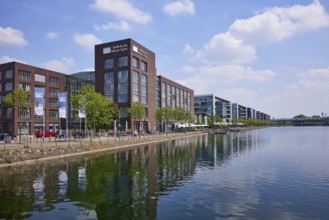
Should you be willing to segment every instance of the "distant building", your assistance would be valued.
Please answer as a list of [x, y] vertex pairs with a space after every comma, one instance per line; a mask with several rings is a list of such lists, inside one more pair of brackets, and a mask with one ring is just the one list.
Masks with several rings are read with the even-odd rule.
[[232, 118], [237, 118], [242, 119], [247, 118], [247, 107], [240, 105], [236, 103], [233, 103], [232, 106]]
[[225, 122], [230, 122], [232, 117], [231, 104], [231, 102], [227, 100], [218, 97], [213, 94], [206, 94], [204, 95], [196, 95], [194, 98], [194, 111], [197, 116], [205, 117], [205, 116], [209, 117], [213, 115], [217, 115], [221, 117]]
[[[19, 134], [19, 125], [22, 121], [22, 134], [26, 133], [33, 134], [37, 131], [43, 129], [43, 127], [48, 130], [55, 130], [63, 128], [59, 117], [58, 96], [58, 92], [65, 92], [65, 74], [17, 62], [9, 62], [11, 63], [0, 64], [0, 112], [1, 124], [0, 128], [1, 132], [9, 132], [15, 135]], [[31, 92], [30, 95], [26, 101], [30, 107], [20, 110], [14, 111], [14, 107], [8, 106], [1, 102], [2, 97], [11, 92], [19, 86], [25, 90]], [[34, 101], [34, 88], [37, 87], [44, 88], [45, 92], [44, 94], [45, 108], [44, 107], [45, 118], [34, 115], [34, 107], [36, 103]]]

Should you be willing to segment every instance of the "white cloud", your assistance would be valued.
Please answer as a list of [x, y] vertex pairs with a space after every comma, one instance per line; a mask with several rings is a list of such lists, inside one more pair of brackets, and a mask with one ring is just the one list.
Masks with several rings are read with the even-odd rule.
[[4, 63], [13, 62], [14, 61], [22, 63], [27, 63], [24, 61], [18, 60], [18, 59], [7, 56], [2, 56], [4, 57], [0, 57], [0, 64]]
[[324, 27], [329, 26], [329, 17], [324, 8], [318, 1], [314, 1], [312, 4], [304, 6], [302, 5], [296, 5], [289, 7], [277, 7], [265, 9], [251, 18], [237, 20], [230, 26], [229, 31], [232, 35], [239, 39], [243, 40], [244, 43], [253, 45], [255, 46], [272, 44], [283, 40], [294, 35], [299, 32], [312, 31]]
[[90, 6], [93, 8], [98, 11], [102, 12], [111, 13], [118, 17], [118, 18], [123, 19], [129, 20], [135, 22], [135, 23], [144, 24], [148, 23], [152, 21], [152, 16], [148, 13], [141, 10], [132, 5], [129, 0], [94, 0], [94, 3]]
[[101, 26], [96, 25], [93, 27], [97, 30], [111, 30], [126, 31], [130, 31], [130, 27], [128, 23], [126, 21], [122, 20], [121, 21], [117, 23], [111, 22], [105, 23], [107, 24], [99, 25]]
[[183, 68], [183, 71], [188, 72], [193, 75], [185, 80], [178, 80], [178, 82], [193, 89], [197, 89], [199, 93], [216, 93], [221, 85], [225, 85], [228, 83], [232, 84], [241, 81], [246, 81], [254, 83], [268, 81], [272, 79], [276, 74], [271, 70], [254, 70], [249, 67], [245, 67], [237, 65], [226, 65], [222, 66], [209, 66], [195, 67], [187, 66]]
[[228, 32], [221, 34], [215, 35], [208, 43], [203, 46], [202, 50], [199, 50], [196, 54], [196, 59], [200, 60], [204, 63], [209, 64], [228, 64], [226, 63], [235, 64], [241, 64], [250, 62], [256, 59], [256, 51], [254, 47], [250, 45], [245, 44], [242, 40], [237, 39]]
[[196, 54], [195, 58], [198, 59], [207, 64], [221, 64], [225, 63], [236, 64], [241, 64], [248, 63], [256, 59], [256, 47], [261, 46], [268, 45], [279, 42], [290, 37], [291, 37], [300, 32], [310, 31], [329, 26], [329, 16], [325, 11], [324, 7], [317, 1], [315, 1], [309, 5], [296, 5], [289, 7], [280, 7], [268, 8], [247, 19], [240, 19], [235, 21], [229, 28], [227, 32], [217, 34], [210, 39]]
[[94, 34], [89, 33], [87, 34], [78, 34], [74, 35], [73, 39], [75, 43], [79, 44], [80, 45], [90, 51], [93, 51], [94, 49], [94, 45], [102, 43], [103, 42], [94, 35]]
[[0, 45], [4, 45], [23, 46], [28, 44], [28, 42], [24, 39], [24, 35], [22, 31], [17, 29], [12, 29], [14, 28], [8, 27], [4, 28], [0, 27]]
[[266, 97], [265, 96], [262, 102], [266, 104], [263, 106], [268, 106], [268, 110], [276, 113], [275, 118], [287, 118], [292, 117], [299, 114], [304, 114], [308, 116], [319, 115], [323, 112], [329, 114], [329, 104], [328, 100], [329, 86], [329, 67], [321, 69], [310, 69], [302, 73], [298, 74], [296, 82], [286, 86], [276, 94]]
[[295, 83], [291, 84], [286, 87], [289, 92], [291, 92], [295, 90], [300, 91], [306, 91], [307, 89], [307, 93], [312, 92], [316, 92], [320, 90], [325, 90], [328, 95], [329, 89], [329, 66], [328, 68], [322, 69], [311, 69], [303, 73], [299, 74], [299, 80]]
[[96, 71], [95, 70], [93, 67], [91, 67], [83, 69], [84, 72]]
[[194, 54], [194, 50], [189, 44], [185, 44], [183, 50], [183, 54], [187, 55]]
[[41, 64], [44, 68], [51, 70], [56, 71], [63, 73], [67, 73], [71, 70], [69, 69], [75, 66], [75, 62], [73, 58], [71, 57], [63, 57], [59, 60], [54, 60], [46, 61], [45, 63]]
[[195, 12], [195, 8], [194, 3], [190, 0], [176, 0], [178, 1], [171, 2], [165, 5], [164, 7], [164, 11], [170, 15], [173, 16], [175, 16], [179, 14], [186, 14], [193, 15]]
[[54, 32], [47, 32], [46, 37], [48, 40], [54, 40], [58, 38], [59, 37], [58, 33]]

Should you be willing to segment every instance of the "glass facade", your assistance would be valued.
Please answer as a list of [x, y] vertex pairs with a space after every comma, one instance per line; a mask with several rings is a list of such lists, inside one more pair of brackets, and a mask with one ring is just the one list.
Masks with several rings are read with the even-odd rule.
[[140, 101], [139, 98], [140, 91], [139, 90], [140, 83], [139, 82], [139, 73], [137, 71], [133, 71], [133, 102], [138, 102]]
[[108, 72], [104, 73], [104, 96], [111, 98], [113, 101], [114, 95], [114, 73], [112, 72]]
[[123, 71], [118, 71], [118, 103], [124, 103], [128, 102], [128, 70], [121, 70]]
[[142, 104], [147, 104], [148, 102], [148, 88], [147, 79], [147, 75], [143, 74], [141, 75], [142, 87]]

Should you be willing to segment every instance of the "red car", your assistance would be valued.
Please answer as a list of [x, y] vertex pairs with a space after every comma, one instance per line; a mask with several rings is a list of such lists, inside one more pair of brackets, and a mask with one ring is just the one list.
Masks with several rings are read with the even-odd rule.
[[[53, 137], [57, 134], [54, 132], [50, 131], [46, 131], [44, 135], [44, 137]], [[43, 135], [43, 131], [39, 131], [34, 135], [38, 138], [41, 138]]]

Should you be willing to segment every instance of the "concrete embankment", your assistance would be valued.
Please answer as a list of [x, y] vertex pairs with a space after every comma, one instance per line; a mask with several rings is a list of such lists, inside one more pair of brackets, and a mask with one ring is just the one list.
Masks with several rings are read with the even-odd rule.
[[43, 161], [61, 158], [77, 156], [88, 154], [97, 153], [104, 151], [108, 151], [115, 150], [153, 143], [194, 136], [206, 134], [203, 132], [192, 132], [190, 133], [179, 133], [161, 134], [136, 137], [110, 138], [101, 138], [93, 139], [90, 143], [89, 139], [82, 140], [51, 142], [45, 143], [42, 145], [39, 143], [30, 144], [29, 148], [24, 148], [24, 145], [20, 144], [10, 144], [4, 149], [0, 151], [0, 168], [3, 167], [15, 166], [27, 164], [36, 163]]

